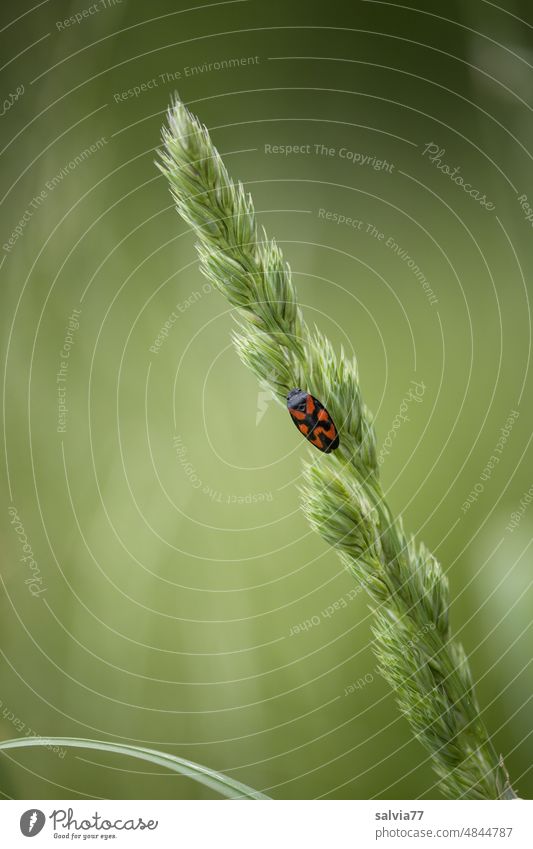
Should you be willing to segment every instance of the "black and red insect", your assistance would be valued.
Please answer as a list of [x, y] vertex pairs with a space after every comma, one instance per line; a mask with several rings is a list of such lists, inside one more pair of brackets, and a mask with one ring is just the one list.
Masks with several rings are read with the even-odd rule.
[[329, 413], [320, 401], [310, 394], [296, 387], [287, 394], [287, 407], [294, 423], [298, 429], [309, 441], [323, 452], [328, 453], [337, 449], [339, 445], [339, 436], [335, 425]]

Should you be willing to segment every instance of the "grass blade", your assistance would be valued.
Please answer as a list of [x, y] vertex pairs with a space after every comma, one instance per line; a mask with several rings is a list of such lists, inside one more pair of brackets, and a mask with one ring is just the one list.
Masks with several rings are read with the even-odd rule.
[[88, 749], [125, 755], [149, 762], [155, 765], [164, 767], [183, 776], [188, 777], [228, 798], [235, 799], [270, 799], [266, 795], [246, 785], [207, 767], [171, 754], [148, 748], [124, 744], [113, 743], [82, 738], [56, 737], [51, 738], [36, 737], [32, 738], [17, 738], [0, 742], [0, 751], [19, 748], [43, 747], [56, 746], [84, 749]]

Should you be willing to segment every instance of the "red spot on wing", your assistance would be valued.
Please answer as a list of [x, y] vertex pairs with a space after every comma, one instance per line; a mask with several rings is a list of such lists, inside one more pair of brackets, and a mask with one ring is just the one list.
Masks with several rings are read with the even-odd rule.
[[321, 426], [317, 429], [317, 432], [322, 433], [329, 439], [332, 440], [336, 437], [336, 431], [335, 427], [331, 421], [328, 428]]
[[301, 421], [305, 420], [306, 416], [306, 413], [293, 409], [289, 409], [289, 411], [292, 417], [297, 420]]

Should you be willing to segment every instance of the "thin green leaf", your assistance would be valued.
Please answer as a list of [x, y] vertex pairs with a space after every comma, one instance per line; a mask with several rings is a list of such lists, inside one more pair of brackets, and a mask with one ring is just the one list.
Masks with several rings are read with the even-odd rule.
[[235, 799], [270, 799], [266, 795], [249, 787], [244, 784], [204, 766], [177, 756], [144, 747], [79, 738], [51, 738], [35, 737], [33, 738], [17, 738], [0, 742], [0, 750], [22, 748], [58, 746], [85, 749], [89, 749], [125, 755], [149, 762], [155, 765], [164, 767], [183, 776], [188, 777], [228, 798]]

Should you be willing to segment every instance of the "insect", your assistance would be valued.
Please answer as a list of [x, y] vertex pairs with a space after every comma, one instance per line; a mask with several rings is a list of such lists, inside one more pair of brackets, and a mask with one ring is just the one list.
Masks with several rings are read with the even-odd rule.
[[323, 452], [328, 453], [337, 449], [339, 445], [339, 436], [335, 425], [330, 415], [321, 402], [313, 396], [298, 388], [290, 390], [287, 396], [287, 407], [294, 423], [298, 429], [309, 441]]

